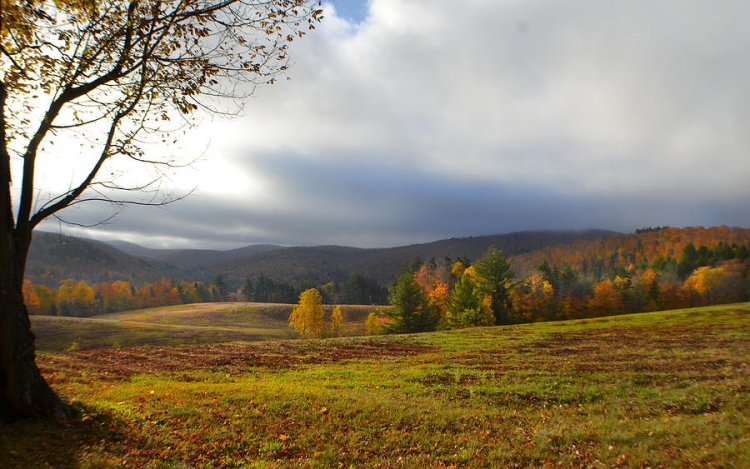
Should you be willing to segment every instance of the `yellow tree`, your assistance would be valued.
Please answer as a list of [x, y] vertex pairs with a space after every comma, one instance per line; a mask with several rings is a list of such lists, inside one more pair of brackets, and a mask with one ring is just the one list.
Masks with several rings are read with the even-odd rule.
[[643, 303], [642, 310], [647, 311], [656, 311], [661, 309], [663, 303], [660, 295], [660, 291], [658, 281], [658, 275], [656, 271], [651, 268], [647, 268], [641, 275], [635, 285], [637, 294]]
[[623, 304], [620, 292], [616, 289], [615, 284], [612, 280], [607, 279], [597, 284], [594, 288], [594, 297], [589, 300], [589, 309], [592, 316], [602, 316], [618, 314], [622, 312]]
[[34, 288], [36, 295], [39, 301], [39, 314], [46, 315], [57, 315], [57, 310], [56, 304], [57, 302], [57, 291], [43, 285], [36, 285]]
[[197, 288], [196, 283], [192, 282], [182, 281], [177, 286], [179, 293], [179, 295], [183, 303], [188, 304], [198, 303], [202, 301], [202, 300]]
[[102, 304], [101, 307], [103, 312], [108, 313], [127, 310], [133, 308], [135, 304], [135, 300], [129, 282], [120, 281], [116, 281], [111, 283], [102, 283], [95, 285], [94, 289], [101, 299]]
[[547, 281], [541, 273], [535, 273], [525, 278], [525, 279], [510, 290], [510, 296], [513, 308], [513, 312], [511, 316], [516, 320], [513, 322], [528, 322], [554, 319], [554, 289], [548, 280]]
[[697, 268], [684, 283], [685, 288], [692, 290], [698, 293], [705, 304], [712, 304], [715, 300], [715, 293], [721, 284], [723, 280], [730, 276], [723, 267], [706, 267]]
[[338, 337], [342, 335], [343, 331], [344, 320], [341, 308], [337, 305], [333, 310], [330, 320], [330, 332], [333, 337]]
[[93, 310], [95, 297], [95, 293], [91, 287], [84, 281], [75, 282], [74, 280], [68, 279], [60, 285], [59, 291], [57, 296], [58, 304], [58, 310], [60, 315], [82, 317], [88, 316]]
[[[22, 287], [33, 230], [46, 218], [64, 219], [64, 209], [85, 202], [111, 204], [113, 216], [124, 204], [159, 205], [179, 199], [181, 195], [159, 194], [159, 180], [166, 170], [179, 162], [170, 145], [157, 146], [199, 121], [194, 112], [236, 114], [256, 85], [272, 82], [289, 67], [288, 43], [301, 35], [321, 17], [322, 11], [306, 0], [0, 0], [0, 418], [60, 416], [69, 412], [43, 378], [35, 362], [34, 337], [23, 298]], [[132, 171], [134, 164], [150, 166], [152, 177], [134, 179], [144, 171]], [[64, 185], [53, 182], [64, 178]]]
[[83, 317], [91, 315], [93, 312], [95, 304], [95, 291], [83, 280], [76, 284], [72, 292], [71, 299], [74, 315]]
[[444, 323], [447, 315], [447, 302], [450, 296], [447, 283], [438, 283], [428, 295], [428, 298], [438, 317], [438, 323]]
[[298, 304], [294, 307], [289, 319], [289, 325], [303, 337], [310, 338], [316, 338], [322, 335], [324, 323], [324, 310], [322, 304], [322, 298], [317, 289], [311, 288], [301, 293]]
[[370, 312], [367, 317], [365, 324], [365, 335], [376, 335], [380, 334], [381, 328], [381, 320], [379, 316], [376, 312]]

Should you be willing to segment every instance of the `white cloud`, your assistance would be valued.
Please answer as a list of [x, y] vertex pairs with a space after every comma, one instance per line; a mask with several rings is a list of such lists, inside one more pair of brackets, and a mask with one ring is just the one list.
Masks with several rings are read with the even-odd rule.
[[[292, 244], [314, 236], [323, 243], [341, 239], [362, 245], [464, 232], [453, 219], [484, 233], [517, 229], [593, 227], [630, 229], [649, 224], [750, 224], [750, 215], [736, 209], [736, 200], [750, 197], [750, 159], [745, 156], [750, 146], [750, 66], [747, 60], [749, 3], [743, 0], [713, 3], [697, 0], [603, 2], [596, 0], [466, 0], [370, 0], [368, 17], [356, 25], [338, 17], [330, 7], [322, 26], [294, 46], [291, 81], [260, 89], [248, 104], [246, 117], [196, 131], [211, 133], [212, 146], [199, 178], [191, 178], [208, 198], [220, 198], [246, 208], [255, 218], [239, 217], [251, 232], [284, 237]], [[488, 212], [504, 219], [475, 221]], [[554, 218], [545, 206], [566, 212]], [[237, 228], [237, 243], [242, 245], [242, 228]]]

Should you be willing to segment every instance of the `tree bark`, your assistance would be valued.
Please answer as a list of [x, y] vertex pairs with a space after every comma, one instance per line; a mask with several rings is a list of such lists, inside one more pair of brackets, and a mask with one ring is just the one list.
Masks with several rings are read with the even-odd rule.
[[15, 230], [4, 230], [0, 235], [0, 417], [4, 420], [12, 420], [20, 418], [62, 417], [66, 415], [66, 408], [44, 379], [35, 362], [34, 336], [27, 311], [23, 300], [22, 285], [26, 255], [31, 239], [30, 234], [18, 237]]

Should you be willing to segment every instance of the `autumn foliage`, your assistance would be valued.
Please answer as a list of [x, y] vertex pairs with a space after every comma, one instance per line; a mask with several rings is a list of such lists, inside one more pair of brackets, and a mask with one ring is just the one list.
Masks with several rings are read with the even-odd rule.
[[616, 235], [593, 241], [581, 241], [568, 245], [547, 248], [513, 257], [506, 262], [501, 252], [491, 249], [473, 265], [465, 259], [461, 261], [423, 264], [412, 276], [422, 292], [411, 292], [412, 296], [425, 295], [441, 318], [436, 328], [456, 328], [481, 325], [518, 323], [583, 318], [746, 301], [750, 299], [750, 230], [723, 227], [709, 228], [680, 228], [644, 229], [632, 235]]
[[293, 309], [289, 319], [289, 325], [304, 338], [316, 338], [322, 336], [324, 329], [324, 310], [322, 304], [322, 298], [317, 289], [312, 288], [305, 291], [300, 295], [299, 302]]
[[[492, 250], [472, 264], [470, 259], [414, 262], [391, 289], [391, 299], [401, 303], [397, 313], [388, 320], [383, 314], [374, 314], [367, 329], [370, 334], [386, 331], [399, 332], [582, 318], [745, 301], [750, 299], [750, 229], [703, 228], [643, 230], [633, 235], [615, 235], [597, 240], [547, 248], [506, 259], [498, 250]], [[258, 301], [283, 302], [292, 295], [302, 298], [296, 287], [261, 276], [252, 283], [248, 278], [239, 293], [226, 293], [216, 284], [165, 279], [141, 286], [119, 281], [89, 285], [84, 281], [68, 279], [55, 288], [24, 281], [24, 299], [32, 315], [88, 316], [149, 307], [242, 299]], [[357, 274], [341, 287], [332, 281], [317, 289], [320, 304], [352, 299], [369, 302], [375, 298], [369, 295], [380, 287], [369, 277]], [[305, 331], [302, 335], [341, 335], [343, 320], [334, 311], [328, 325], [313, 334]]]
[[86, 282], [68, 279], [56, 289], [41, 285], [35, 285], [29, 280], [24, 281], [23, 290], [24, 298], [30, 314], [41, 315], [85, 317], [102, 314], [145, 308], [214, 301], [218, 299], [215, 286], [206, 286], [203, 282], [174, 281], [169, 279], [162, 279], [150, 284], [139, 286], [133, 286], [129, 282], [119, 281], [108, 283], [99, 283], [89, 286]]

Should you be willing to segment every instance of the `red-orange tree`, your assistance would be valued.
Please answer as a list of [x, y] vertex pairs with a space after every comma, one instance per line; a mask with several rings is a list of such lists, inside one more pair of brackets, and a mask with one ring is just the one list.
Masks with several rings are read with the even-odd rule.
[[[190, 115], [199, 108], [209, 113], [228, 110], [214, 108], [219, 98], [244, 98], [256, 84], [269, 82], [287, 67], [287, 44], [318, 20], [322, 12], [299, 0], [0, 0], [0, 418], [35, 417], [64, 414], [66, 410], [39, 372], [35, 362], [34, 343], [22, 290], [26, 260], [34, 228], [49, 217], [60, 217], [63, 209], [85, 201], [113, 203], [115, 209], [125, 203], [162, 204], [171, 199], [155, 196], [156, 180], [134, 181], [124, 171], [132, 162], [168, 166], [176, 161], [145, 150], [141, 142], [165, 140], [170, 133], [191, 123]], [[77, 178], [57, 192], [55, 186], [41, 186], [37, 173], [60, 161], [77, 169]], [[11, 173], [16, 178], [14, 190], [11, 186]]]

